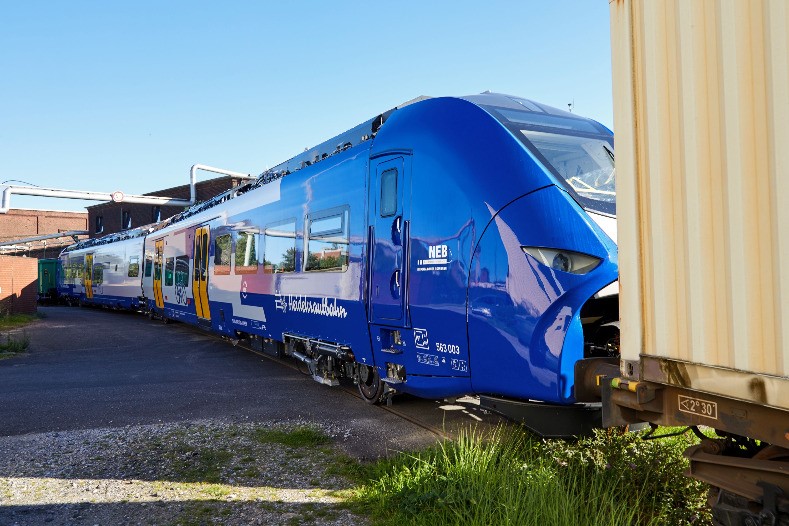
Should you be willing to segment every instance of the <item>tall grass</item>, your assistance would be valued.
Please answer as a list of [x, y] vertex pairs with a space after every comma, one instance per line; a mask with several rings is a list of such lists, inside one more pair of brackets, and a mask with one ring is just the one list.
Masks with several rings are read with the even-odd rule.
[[[29, 338], [25, 332], [21, 334], [12, 334], [9, 332], [5, 334], [0, 334], [0, 359], [13, 356], [15, 354], [27, 351], [30, 342]], [[8, 330], [22, 326], [35, 320], [38, 316], [36, 315], [12, 313], [6, 310], [0, 310], [0, 330]]]
[[404, 454], [368, 467], [355, 498], [355, 505], [378, 525], [573, 525], [587, 526], [641, 524], [705, 524], [709, 520], [704, 511], [704, 487], [681, 476], [685, 461], [680, 454], [687, 444], [685, 439], [644, 442], [633, 434], [599, 432], [592, 438], [573, 442], [540, 440], [523, 431], [499, 429], [486, 436], [479, 432], [467, 432], [430, 450], [412, 454]]

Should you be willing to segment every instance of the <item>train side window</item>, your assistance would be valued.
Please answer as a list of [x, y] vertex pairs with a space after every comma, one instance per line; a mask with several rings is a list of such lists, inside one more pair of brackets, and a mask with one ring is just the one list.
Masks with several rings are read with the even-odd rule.
[[84, 258], [80, 257], [78, 258], [70, 259], [69, 262], [71, 269], [69, 280], [69, 284], [79, 284], [83, 276], [83, 272]]
[[152, 255], [148, 254], [145, 259], [145, 269], [144, 276], [147, 277], [151, 277], [152, 270], [153, 264], [153, 259]]
[[175, 273], [174, 280], [176, 286], [187, 287], [189, 284], [189, 257], [185, 255], [183, 256], [177, 256], [175, 263]]
[[131, 256], [129, 260], [128, 273], [128, 277], [139, 277], [139, 256]]
[[308, 231], [307, 254], [305, 271], [334, 271], [345, 272], [348, 266], [349, 228], [349, 208], [345, 206], [312, 214], [308, 218]]
[[254, 232], [238, 232], [235, 250], [235, 274], [247, 274], [257, 272], [258, 263], [257, 259], [256, 242], [257, 237]]
[[264, 273], [282, 273], [295, 271], [296, 241], [296, 224], [295, 220], [290, 220], [270, 225], [265, 229], [264, 252]]
[[93, 264], [92, 280], [94, 285], [98, 285], [103, 283], [103, 264]]
[[381, 188], [380, 211], [381, 217], [387, 217], [395, 215], [397, 211], [397, 177], [398, 173], [396, 169], [385, 170], [381, 175]]
[[164, 279], [164, 286], [173, 286], [174, 264], [174, 258], [170, 257], [171, 258], [166, 258], [165, 266]]
[[226, 275], [230, 274], [231, 255], [232, 247], [232, 238], [230, 234], [227, 234], [216, 237], [214, 244], [214, 275]]
[[154, 276], [154, 281], [161, 281], [162, 277], [162, 269], [161, 260], [157, 256], [157, 260], [155, 265], [154, 266], [154, 272], [153, 270]]

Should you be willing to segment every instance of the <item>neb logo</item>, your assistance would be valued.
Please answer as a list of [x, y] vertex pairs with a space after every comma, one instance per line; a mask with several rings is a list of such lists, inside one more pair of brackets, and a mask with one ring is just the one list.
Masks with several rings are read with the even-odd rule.
[[448, 253], [447, 245], [434, 245], [434, 246], [428, 246], [429, 256], [430, 259], [441, 258], [446, 258]]

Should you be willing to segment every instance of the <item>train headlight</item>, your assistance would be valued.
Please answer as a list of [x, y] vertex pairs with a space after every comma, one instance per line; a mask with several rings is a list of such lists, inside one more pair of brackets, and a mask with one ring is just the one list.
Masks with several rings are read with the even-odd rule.
[[536, 259], [541, 263], [556, 270], [576, 274], [586, 274], [598, 266], [602, 260], [596, 257], [581, 253], [566, 250], [537, 247], [529, 247], [523, 246], [522, 249], [528, 255]]

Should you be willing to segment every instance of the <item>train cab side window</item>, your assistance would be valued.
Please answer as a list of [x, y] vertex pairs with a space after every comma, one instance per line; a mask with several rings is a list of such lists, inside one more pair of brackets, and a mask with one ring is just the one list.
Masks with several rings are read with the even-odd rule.
[[148, 254], [150, 255], [146, 255], [145, 262], [145, 267], [144, 276], [147, 277], [151, 277], [152, 270], [153, 264], [153, 259], [152, 255]]
[[164, 276], [164, 286], [173, 286], [174, 268], [174, 258], [170, 257], [171, 258], [166, 258]]
[[139, 277], [139, 256], [131, 256], [129, 260], [128, 273], [128, 277]]
[[308, 233], [306, 271], [330, 271], [345, 272], [348, 267], [349, 228], [349, 210], [347, 206], [311, 214], [308, 218]]
[[398, 173], [396, 169], [385, 170], [381, 175], [381, 188], [380, 211], [381, 217], [387, 217], [395, 215], [397, 211], [397, 177]]
[[232, 238], [230, 234], [227, 234], [216, 237], [214, 244], [214, 275], [226, 275], [230, 274], [231, 255], [232, 247]]
[[296, 224], [295, 220], [288, 220], [288, 221], [277, 223], [270, 225], [265, 229], [264, 248], [264, 273], [282, 273], [295, 271], [296, 247]]
[[257, 237], [255, 233], [251, 232], [238, 232], [238, 236], [236, 241], [235, 256], [235, 274], [247, 274], [257, 272], [258, 263], [257, 259], [256, 242]]

